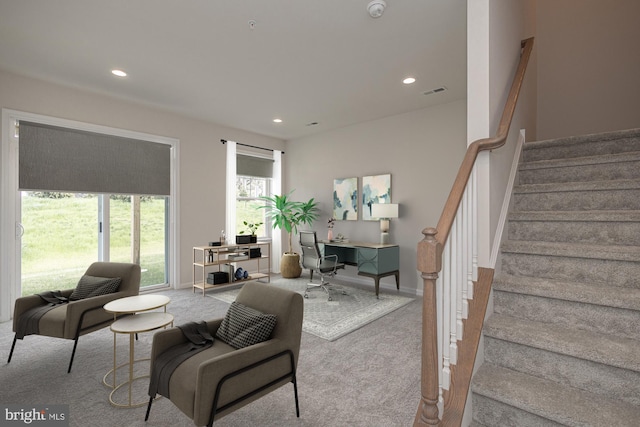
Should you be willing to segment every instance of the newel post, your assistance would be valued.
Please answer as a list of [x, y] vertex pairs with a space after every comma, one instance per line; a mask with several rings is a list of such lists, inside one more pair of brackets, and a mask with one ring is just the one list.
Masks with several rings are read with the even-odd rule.
[[414, 423], [414, 427], [421, 426], [436, 426], [440, 424], [438, 406], [439, 389], [438, 370], [437, 319], [436, 283], [442, 264], [442, 246], [436, 239], [437, 230], [433, 228], [427, 228], [423, 231], [424, 239], [418, 243], [417, 252], [417, 265], [422, 274], [423, 282], [423, 312], [421, 383], [421, 399]]

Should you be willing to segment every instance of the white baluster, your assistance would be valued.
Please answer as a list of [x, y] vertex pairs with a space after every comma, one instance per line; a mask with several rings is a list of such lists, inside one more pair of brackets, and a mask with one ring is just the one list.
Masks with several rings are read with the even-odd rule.
[[477, 194], [477, 178], [476, 169], [474, 165], [471, 176], [472, 200], [473, 207], [472, 210], [472, 230], [471, 234], [472, 242], [471, 246], [472, 250], [472, 277], [469, 283], [469, 291], [468, 289], [469, 299], [473, 299], [474, 291], [473, 293], [474, 285], [474, 281], [477, 281], [478, 273], [478, 248], [477, 229], [478, 231], [477, 218], [478, 205]]
[[462, 221], [463, 225], [462, 258], [462, 263], [463, 275], [461, 276], [462, 282], [462, 318], [467, 320], [469, 311], [468, 296], [468, 279], [470, 272], [470, 267], [469, 269], [470, 261], [469, 255], [470, 235], [469, 237], [470, 228], [469, 224], [471, 216], [471, 212], [469, 211], [470, 203], [469, 201], [470, 193], [468, 185], [464, 193], [462, 204], [462, 208], [463, 216]]
[[[437, 321], [437, 329], [438, 337], [437, 341], [438, 355], [438, 371], [444, 373], [443, 360], [443, 344], [445, 335], [443, 328], [443, 278], [444, 270], [443, 270], [436, 281]], [[443, 375], [439, 375], [439, 402], [443, 402]]]
[[456, 310], [457, 299], [456, 301], [458, 276], [457, 263], [457, 253], [458, 249], [457, 242], [457, 219], [453, 222], [450, 234], [450, 269], [451, 279], [448, 291], [450, 295], [449, 305], [450, 309], [449, 314], [450, 321], [449, 326], [449, 331], [450, 363], [454, 366], [457, 362], [457, 339]]
[[456, 234], [457, 238], [456, 249], [456, 270], [457, 270], [455, 286], [456, 292], [455, 296], [456, 320], [455, 326], [456, 332], [456, 340], [463, 340], [462, 308], [463, 304], [462, 293], [462, 288], [465, 281], [464, 266], [464, 262], [463, 229], [464, 218], [462, 204], [458, 207], [458, 218], [456, 221]]
[[449, 389], [450, 381], [450, 351], [449, 340], [451, 327], [450, 324], [450, 300], [451, 295], [450, 291], [451, 285], [451, 255], [450, 257], [451, 244], [450, 237], [446, 242], [443, 252], [443, 264], [442, 268], [443, 278], [443, 345], [443, 370], [442, 387], [447, 390]]

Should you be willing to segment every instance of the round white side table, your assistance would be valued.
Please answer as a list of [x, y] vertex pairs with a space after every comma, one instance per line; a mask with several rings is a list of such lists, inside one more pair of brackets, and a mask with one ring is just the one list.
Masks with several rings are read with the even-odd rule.
[[[113, 358], [114, 365], [112, 370], [106, 373], [103, 379], [103, 383], [112, 389], [108, 399], [113, 406], [126, 408], [137, 407], [147, 404], [147, 401], [136, 403], [132, 403], [132, 383], [136, 380], [149, 377], [149, 375], [134, 377], [133, 370], [135, 363], [149, 360], [149, 358], [135, 360], [134, 338], [139, 333], [155, 330], [173, 324], [173, 315], [166, 313], [166, 307], [170, 302], [170, 298], [163, 295], [147, 294], [121, 298], [110, 302], [104, 305], [105, 310], [114, 314], [114, 321], [110, 327], [114, 335]], [[117, 366], [117, 357], [116, 348], [118, 334], [129, 334], [129, 361]], [[128, 384], [128, 403], [117, 403], [114, 397], [115, 391]], [[128, 365], [129, 369], [129, 379], [120, 384], [116, 384], [117, 378], [117, 370]], [[160, 308], [164, 308], [164, 312], [149, 312]], [[113, 382], [109, 384], [107, 378], [112, 374]]]
[[[117, 407], [130, 408], [142, 406], [147, 404], [148, 400], [136, 403], [132, 402], [132, 385], [135, 380], [149, 377], [149, 374], [145, 375], [134, 377], [133, 371], [134, 363], [149, 360], [149, 358], [135, 360], [135, 343], [134, 336], [139, 333], [152, 331], [173, 324], [174, 317], [170, 314], [162, 312], [147, 312], [121, 318], [115, 321], [110, 328], [114, 334], [114, 369], [106, 374], [103, 381], [106, 385], [106, 379], [109, 374], [113, 372], [113, 381], [112, 390], [109, 396], [109, 400], [112, 405]], [[129, 334], [129, 361], [117, 367], [116, 347], [117, 334]], [[117, 368], [128, 365], [129, 371], [128, 380], [120, 384], [116, 385], [116, 378]], [[126, 385], [128, 386], [128, 399], [127, 403], [119, 403], [115, 401], [114, 395], [119, 389]]]
[[149, 294], [147, 295], [139, 295], [122, 298], [112, 301], [103, 306], [106, 311], [114, 313], [114, 315], [121, 314], [129, 314], [143, 312], [153, 310], [159, 308], [164, 307], [166, 313], [166, 306], [170, 301], [169, 297], [162, 295]]

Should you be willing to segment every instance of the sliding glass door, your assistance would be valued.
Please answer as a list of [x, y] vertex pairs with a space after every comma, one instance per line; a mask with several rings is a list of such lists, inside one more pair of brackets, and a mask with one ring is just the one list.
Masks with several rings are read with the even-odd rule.
[[[170, 138], [6, 109], [2, 109], [2, 142], [0, 152], [0, 322], [11, 318], [16, 297], [41, 291], [74, 287], [88, 266], [95, 261], [115, 261], [138, 262], [142, 270], [141, 286], [149, 288], [155, 285], [178, 284], [180, 279], [177, 244], [179, 218], [177, 189], [179, 185], [177, 166], [179, 162], [179, 140]], [[120, 194], [152, 194], [156, 195], [124, 196]], [[24, 183], [39, 177], [39, 183]], [[39, 138], [43, 131], [52, 137]]]
[[90, 263], [97, 260], [98, 250], [98, 229], [97, 225], [98, 197], [94, 195], [50, 192], [32, 192], [22, 191], [21, 196], [21, 217], [20, 222], [22, 229], [20, 262], [21, 260], [21, 295], [33, 294], [46, 290], [57, 290], [73, 288], [82, 274]]
[[167, 247], [168, 231], [166, 218], [168, 217], [168, 197], [162, 196], [145, 196], [111, 195], [109, 199], [109, 229], [110, 233], [109, 242], [109, 257], [111, 261], [124, 262], [132, 262], [140, 264], [142, 271], [141, 286], [149, 286], [167, 282]]
[[33, 294], [46, 290], [73, 288], [88, 266], [96, 260], [140, 263], [142, 271], [141, 287], [168, 283], [167, 270], [168, 257], [166, 249], [168, 230], [166, 220], [167, 216], [168, 198], [163, 196], [100, 195], [83, 193], [33, 192], [22, 191], [21, 196], [21, 226], [23, 231], [21, 241], [21, 295]]

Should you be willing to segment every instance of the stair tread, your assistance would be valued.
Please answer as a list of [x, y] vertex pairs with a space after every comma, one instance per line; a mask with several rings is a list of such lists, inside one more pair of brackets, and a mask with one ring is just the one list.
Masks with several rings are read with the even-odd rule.
[[[512, 351], [509, 342], [518, 344], [516, 356], [527, 358], [532, 373], [543, 363], [537, 357], [564, 361], [576, 371], [577, 367], [591, 366], [602, 375], [614, 374], [633, 380], [640, 372], [640, 339], [611, 335], [628, 325], [635, 332], [640, 321], [640, 289], [615, 285], [637, 286], [640, 261], [640, 244], [634, 238], [640, 218], [640, 206], [637, 202], [640, 186], [635, 164], [640, 161], [640, 128], [533, 142], [524, 145], [519, 169], [523, 183], [512, 188], [514, 202], [508, 220], [515, 222], [510, 235], [516, 238], [537, 240], [507, 240], [501, 245], [504, 272], [495, 278], [493, 288], [499, 298], [496, 303], [514, 304], [508, 314], [493, 313], [484, 323], [484, 334], [493, 345], [487, 347], [493, 351]], [[591, 393], [557, 382], [484, 362], [473, 377], [472, 392], [519, 410], [528, 412], [557, 424], [576, 426], [598, 426], [605, 425], [636, 426], [640, 417], [640, 406], [614, 398], [588, 385]], [[565, 311], [578, 317], [550, 318], [556, 310]], [[587, 329], [584, 325], [591, 322], [603, 327]], [[511, 365], [517, 369], [518, 358]]]
[[494, 279], [493, 288], [497, 290], [545, 297], [588, 304], [599, 305], [623, 309], [636, 310], [640, 311], [640, 289], [619, 287], [612, 291], [603, 292], [603, 286], [597, 283], [564, 281], [538, 277], [518, 276], [507, 274], [500, 274]]
[[585, 392], [550, 381], [485, 363], [478, 371], [474, 377], [473, 386], [473, 392], [495, 400], [527, 411], [559, 423], [571, 426], [602, 426], [606, 425], [627, 426], [635, 426], [640, 418], [640, 408], [630, 404]]
[[640, 151], [632, 151], [630, 152], [607, 154], [603, 154], [580, 157], [553, 159], [544, 160], [526, 161], [521, 162], [519, 166], [519, 171], [540, 169], [559, 168], [564, 168], [572, 166], [584, 166], [588, 165], [612, 163], [629, 162], [635, 162], [640, 161]]
[[586, 142], [590, 142], [609, 141], [621, 139], [636, 138], [640, 137], [640, 128], [635, 128], [623, 130], [589, 134], [585, 135], [575, 136], [528, 142], [523, 146], [523, 150], [534, 150], [542, 148], [549, 147], [584, 144]]
[[506, 240], [501, 247], [502, 252], [552, 256], [558, 256], [595, 259], [627, 261], [633, 262], [640, 260], [640, 246], [620, 245], [600, 245], [576, 243], [515, 240]]
[[513, 187], [513, 194], [534, 193], [551, 193], [564, 192], [587, 191], [604, 191], [619, 190], [636, 189], [640, 188], [640, 179], [618, 179], [616, 180], [601, 180], [591, 181], [569, 182], [551, 183], [529, 184], [520, 184]]
[[640, 372], [640, 361], [637, 356], [640, 352], [640, 341], [589, 331], [570, 328], [558, 324], [533, 321], [495, 313], [485, 322], [484, 334], [491, 337], [574, 357], [624, 369]]
[[523, 211], [511, 212], [509, 215], [509, 220], [520, 221], [561, 221], [570, 222], [574, 221], [587, 222], [640, 222], [640, 210], [593, 210], [589, 211]]

